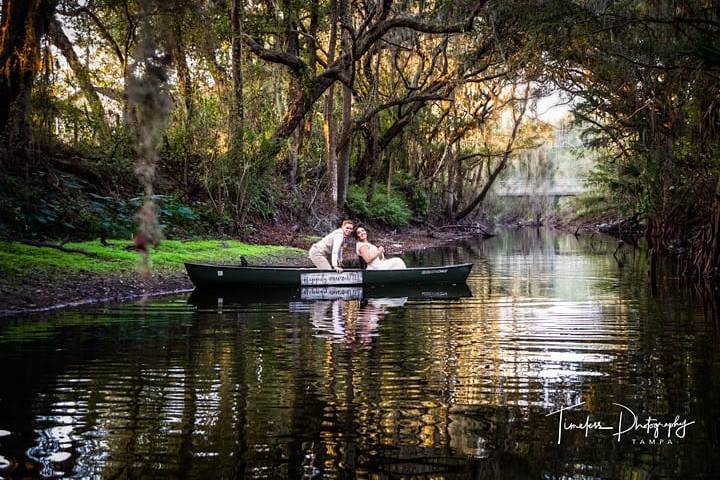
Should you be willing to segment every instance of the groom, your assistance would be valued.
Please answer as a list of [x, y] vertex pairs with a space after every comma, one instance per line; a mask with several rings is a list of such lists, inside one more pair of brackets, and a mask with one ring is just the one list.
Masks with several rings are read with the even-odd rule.
[[309, 253], [309, 257], [312, 262], [318, 269], [327, 270], [335, 269], [338, 273], [342, 273], [342, 247], [344, 242], [352, 233], [354, 225], [351, 220], [345, 219], [342, 223], [341, 227], [335, 230], [311, 246]]

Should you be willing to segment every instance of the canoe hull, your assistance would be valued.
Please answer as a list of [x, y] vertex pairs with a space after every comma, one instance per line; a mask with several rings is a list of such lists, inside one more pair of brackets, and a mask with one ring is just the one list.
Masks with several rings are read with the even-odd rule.
[[209, 265], [185, 263], [186, 269], [191, 280], [196, 287], [271, 286], [304, 286], [309, 287], [320, 286], [355, 285], [388, 285], [399, 284], [408, 285], [464, 283], [472, 267], [472, 263], [437, 267], [410, 268], [402, 270], [368, 270], [348, 269], [340, 273], [308, 268], [263, 266], [251, 267]]

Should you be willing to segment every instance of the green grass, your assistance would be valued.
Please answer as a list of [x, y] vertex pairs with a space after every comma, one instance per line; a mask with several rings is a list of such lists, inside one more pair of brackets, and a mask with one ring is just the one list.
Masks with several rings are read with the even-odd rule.
[[[126, 240], [110, 240], [108, 246], [104, 246], [98, 241], [94, 241], [64, 244], [68, 248], [77, 248], [96, 253], [97, 258], [77, 253], [70, 253], [51, 248], [31, 246], [15, 242], [0, 242], [0, 270], [7, 274], [21, 276], [30, 272], [61, 270], [69, 272], [124, 273], [134, 271], [140, 262], [138, 252], [124, 250], [131, 243]], [[182, 270], [184, 261], [216, 263], [229, 263], [238, 264], [241, 256], [245, 256], [250, 262], [283, 260], [287, 257], [305, 256], [304, 250], [289, 247], [269, 245], [253, 245], [231, 240], [206, 240], [188, 241], [164, 240], [158, 248], [151, 252], [152, 268], [165, 271]]]

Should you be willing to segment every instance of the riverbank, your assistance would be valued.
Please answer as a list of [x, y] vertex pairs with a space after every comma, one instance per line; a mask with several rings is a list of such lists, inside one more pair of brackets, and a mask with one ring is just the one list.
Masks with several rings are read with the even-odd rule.
[[165, 240], [151, 255], [151, 268], [147, 276], [140, 267], [140, 254], [134, 250], [130, 241], [110, 240], [104, 245], [99, 241], [68, 243], [58, 248], [12, 242], [0, 243], [0, 316], [98, 302], [116, 301], [142, 296], [176, 292], [191, 289], [192, 285], [185, 274], [184, 261], [238, 264], [242, 255], [252, 262], [264, 261], [282, 263], [287, 258], [297, 259], [305, 253], [301, 249], [272, 245], [254, 245], [232, 240], [195, 240], [191, 241]]
[[[64, 244], [63, 249], [12, 242], [0, 242], [0, 316], [6, 316], [87, 304], [120, 301], [147, 296], [154, 296], [189, 291], [194, 287], [185, 273], [184, 262], [189, 261], [211, 263], [239, 264], [241, 255], [251, 264], [281, 265], [286, 264], [311, 266], [306, 256], [307, 249], [319, 237], [294, 233], [287, 229], [265, 230], [249, 243], [228, 239], [204, 240], [165, 240], [156, 251], [151, 252], [152, 267], [148, 277], [141, 272], [139, 255], [127, 240], [109, 240], [105, 246], [99, 240]], [[468, 233], [421, 229], [410, 229], [399, 233], [381, 231], [374, 237], [373, 242], [385, 246], [390, 255], [446, 244], [468, 236]]]
[[[601, 219], [582, 219], [555, 217], [548, 220], [547, 225], [553, 228], [571, 233], [576, 236], [583, 235], [604, 234], [627, 242], [635, 245], [643, 237], [645, 230], [645, 226], [635, 217], [625, 218], [617, 216], [618, 217], [605, 217]], [[525, 226], [534, 226], [532, 225], [522, 225]]]

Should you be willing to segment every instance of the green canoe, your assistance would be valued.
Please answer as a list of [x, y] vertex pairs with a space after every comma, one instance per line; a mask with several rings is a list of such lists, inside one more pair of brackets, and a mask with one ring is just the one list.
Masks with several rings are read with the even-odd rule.
[[419, 267], [400, 270], [372, 270], [346, 269], [342, 273], [303, 267], [271, 266], [234, 266], [185, 263], [188, 274], [194, 285], [199, 288], [214, 287], [251, 286], [300, 286], [305, 287], [341, 285], [361, 285], [365, 286], [402, 284], [408, 285], [464, 283], [469, 274], [473, 264], [469, 263], [436, 267]]

